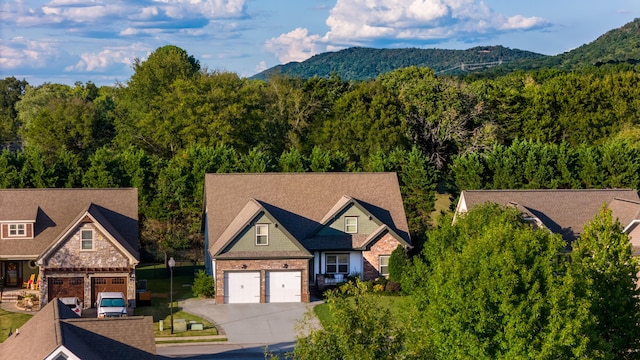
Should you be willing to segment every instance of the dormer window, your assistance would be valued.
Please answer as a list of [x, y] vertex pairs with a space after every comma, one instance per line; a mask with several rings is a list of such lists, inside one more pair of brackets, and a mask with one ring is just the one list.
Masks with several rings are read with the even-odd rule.
[[19, 224], [9, 224], [9, 237], [25, 237], [26, 235], [26, 224], [22, 223], [17, 223]]
[[354, 234], [358, 232], [358, 221], [357, 223], [358, 218], [354, 216], [349, 216], [345, 217], [345, 232], [350, 234]]
[[268, 245], [268, 224], [256, 224], [255, 230], [256, 232], [256, 245]]

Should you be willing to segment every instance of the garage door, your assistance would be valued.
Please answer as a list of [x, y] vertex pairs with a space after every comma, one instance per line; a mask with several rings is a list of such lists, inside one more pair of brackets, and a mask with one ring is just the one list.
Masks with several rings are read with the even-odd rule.
[[224, 278], [225, 282], [224, 286], [225, 296], [225, 303], [260, 303], [260, 272], [225, 272]]
[[122, 292], [127, 299], [127, 277], [93, 277], [92, 280], [92, 293], [91, 306], [95, 308], [95, 303], [97, 300], [97, 296], [99, 292]]
[[52, 277], [48, 279], [48, 299], [50, 300], [56, 297], [77, 297], [82, 300], [84, 299], [84, 282], [83, 277]]
[[277, 302], [301, 302], [301, 271], [271, 271], [266, 273], [266, 302], [274, 303]]

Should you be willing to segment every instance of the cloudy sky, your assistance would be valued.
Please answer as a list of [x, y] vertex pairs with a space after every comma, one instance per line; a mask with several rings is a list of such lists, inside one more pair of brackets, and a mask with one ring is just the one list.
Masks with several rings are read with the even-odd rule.
[[1, 0], [0, 5], [0, 78], [14, 76], [36, 86], [46, 82], [69, 84], [91, 81], [99, 86], [126, 82], [132, 74], [131, 64], [134, 58], [144, 59], [157, 48], [169, 44], [183, 48], [209, 70], [230, 71], [246, 78], [272, 66], [293, 61], [302, 61], [316, 54], [354, 46], [384, 48], [406, 47], [464, 49], [480, 45], [500, 45], [552, 55], [558, 54], [592, 41], [609, 30], [622, 26], [640, 15], [640, 1], [636, 0], [386, 0], [48, 0]]

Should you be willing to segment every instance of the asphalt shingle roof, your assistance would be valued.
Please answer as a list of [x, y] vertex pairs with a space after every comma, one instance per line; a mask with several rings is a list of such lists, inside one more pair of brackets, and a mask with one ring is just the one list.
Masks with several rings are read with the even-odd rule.
[[[328, 213], [343, 205], [344, 199], [353, 198], [370, 213], [382, 222], [386, 224], [405, 241], [410, 244], [408, 227], [396, 173], [262, 173], [258, 174], [207, 174], [205, 178], [205, 210], [209, 219], [208, 224], [209, 251], [214, 255], [223, 245], [217, 241], [227, 242], [230, 228], [237, 225], [238, 217], [246, 218], [261, 205], [283, 225], [290, 234], [300, 241], [306, 238], [316, 230]], [[342, 244], [343, 240], [333, 239]], [[251, 204], [253, 198], [256, 203]], [[335, 244], [331, 246], [342, 246]]]
[[462, 192], [458, 206], [457, 212], [464, 211], [478, 205], [490, 202], [505, 206], [515, 206], [519, 208], [524, 208], [533, 216], [539, 218], [546, 227], [553, 232], [561, 234], [565, 240], [570, 241], [574, 240], [578, 237], [587, 223], [593, 220], [603, 206], [608, 206], [612, 211], [614, 218], [618, 218], [624, 228], [632, 219], [637, 219], [640, 212], [640, 198], [637, 191], [629, 189], [612, 189], [572, 190], [554, 189], [552, 190], [466, 190]]
[[[34, 239], [8, 239], [0, 240], [0, 258], [35, 258], [56, 241], [81, 214], [89, 209], [98, 217], [112, 230], [119, 235], [119, 241], [126, 241], [125, 247], [130, 250], [138, 248], [138, 206], [137, 189], [129, 188], [108, 189], [0, 189], [0, 221], [35, 221]], [[137, 251], [131, 253], [137, 256]]]

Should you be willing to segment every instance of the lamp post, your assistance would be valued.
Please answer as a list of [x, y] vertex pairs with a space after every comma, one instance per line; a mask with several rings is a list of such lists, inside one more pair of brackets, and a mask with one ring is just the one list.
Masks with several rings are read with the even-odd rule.
[[173, 310], [173, 268], [175, 265], [175, 261], [173, 257], [170, 257], [169, 262], [168, 260], [168, 265], [170, 269], [170, 305], [169, 303], [170, 310], [171, 334], [175, 333], [174, 332]]

